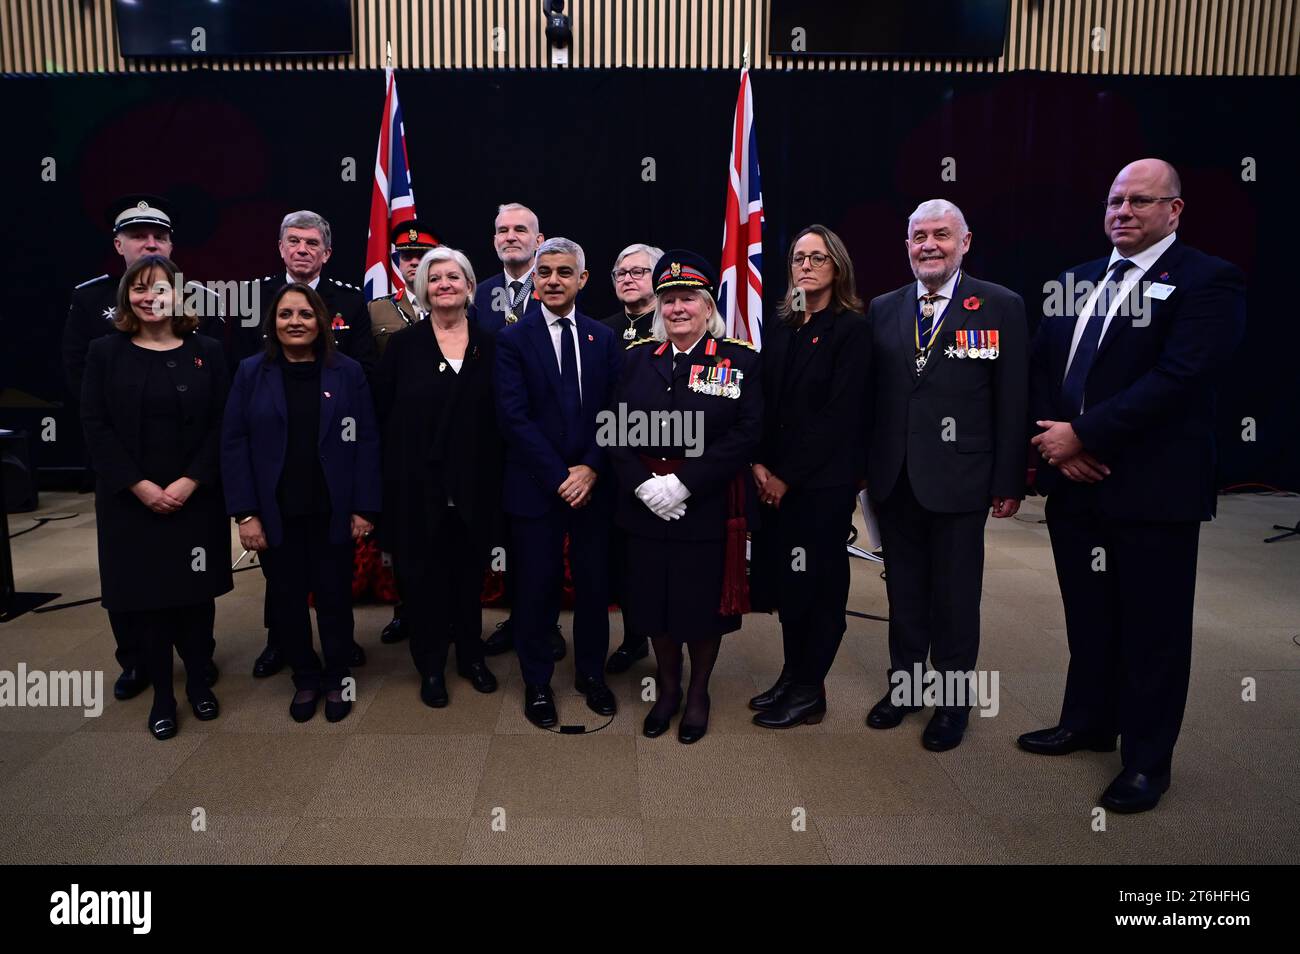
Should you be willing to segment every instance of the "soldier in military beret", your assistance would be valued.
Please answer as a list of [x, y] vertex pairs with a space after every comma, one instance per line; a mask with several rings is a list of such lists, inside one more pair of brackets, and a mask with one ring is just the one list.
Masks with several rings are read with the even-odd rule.
[[643, 723], [647, 738], [664, 734], [682, 703], [682, 643], [691, 654], [691, 676], [677, 737], [690, 745], [706, 734], [709, 712], [708, 682], [724, 634], [738, 630], [747, 602], [745, 575], [745, 526], [755, 511], [748, 468], [762, 435], [762, 397], [759, 355], [748, 342], [728, 338], [714, 298], [715, 272], [707, 259], [686, 250], [666, 252], [654, 266], [657, 305], [650, 337], [630, 343], [612, 410], [618, 432], [605, 440], [618, 477], [616, 521], [627, 534], [627, 578], [623, 586], [625, 622], [630, 630], [650, 636], [657, 662], [658, 699]]
[[[62, 335], [63, 366], [70, 397], [69, 406], [75, 412], [79, 406], [88, 351], [93, 340], [115, 332], [116, 306], [120, 278], [106, 273], [76, 285], [71, 294], [69, 311]], [[124, 271], [145, 255], [153, 255], [171, 259], [173, 251], [172, 215], [170, 203], [157, 195], [133, 193], [118, 198], [108, 206], [105, 217], [113, 235], [113, 247], [122, 258]], [[150, 684], [130, 641], [127, 628], [121, 625], [117, 614], [110, 611], [108, 615], [117, 645], [116, 657], [123, 670], [114, 687], [115, 698], [125, 700], [136, 696]], [[200, 332], [221, 337], [219, 308], [203, 309], [212, 315], [200, 321]], [[208, 679], [210, 684], [216, 683], [217, 671], [210, 658], [215, 645], [208, 643]], [[88, 464], [84, 485], [87, 490], [94, 486], [94, 473]]]
[[412, 298], [417, 268], [424, 254], [441, 244], [434, 232], [416, 219], [408, 219], [399, 223], [392, 231], [391, 240], [395, 248], [404, 285], [392, 294], [371, 300], [367, 305], [378, 354], [381, 358], [388, 340], [392, 334], [416, 323], [424, 317]]

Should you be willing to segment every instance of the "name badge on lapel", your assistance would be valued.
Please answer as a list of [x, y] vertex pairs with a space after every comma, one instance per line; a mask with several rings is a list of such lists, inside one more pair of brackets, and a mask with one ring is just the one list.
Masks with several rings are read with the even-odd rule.
[[1176, 286], [1162, 283], [1151, 283], [1146, 288], [1143, 296], [1165, 301], [1176, 288]]
[[711, 366], [691, 365], [688, 388], [697, 393], [724, 397], [735, 400], [741, 396], [741, 388], [743, 373], [728, 366]]

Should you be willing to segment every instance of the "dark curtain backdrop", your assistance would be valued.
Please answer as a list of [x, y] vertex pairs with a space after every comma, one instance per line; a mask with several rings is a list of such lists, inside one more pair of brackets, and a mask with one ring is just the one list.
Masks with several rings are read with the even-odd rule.
[[[1187, 206], [1181, 238], [1243, 266], [1251, 280], [1249, 331], [1221, 393], [1221, 486], [1252, 482], [1300, 490], [1300, 375], [1296, 374], [1292, 231], [1300, 210], [1295, 188], [1296, 125], [1288, 119], [1300, 89], [1295, 78], [1178, 78], [795, 71], [756, 73], [753, 82], [766, 215], [764, 278], [769, 310], [786, 288], [781, 265], [790, 236], [807, 223], [822, 222], [842, 234], [854, 257], [860, 293], [869, 298], [910, 280], [903, 243], [906, 215], [921, 200], [941, 195], [963, 207], [974, 235], [968, 271], [1021, 292], [1034, 322], [1046, 283], [1066, 266], [1107, 253], [1101, 200], [1122, 163], [1148, 154], [1168, 158], [1181, 169]], [[325, 274], [360, 284], [382, 93], [382, 72], [193, 72], [128, 75], [5, 77], [0, 112], [8, 140], [0, 151], [9, 252], [3, 259], [0, 425], [35, 428], [47, 414], [59, 421], [58, 441], [35, 448], [42, 467], [68, 466], [81, 460], [79, 429], [67, 410], [57, 347], [72, 285], [103, 272], [121, 273], [103, 217], [108, 201], [125, 191], [160, 191], [175, 202], [175, 257], [190, 278], [222, 280], [255, 277], [280, 269], [275, 246], [279, 220], [286, 211], [308, 207], [325, 215], [334, 227], [334, 254]], [[538, 210], [545, 234], [570, 236], [585, 246], [592, 276], [580, 302], [595, 317], [615, 308], [608, 272], [617, 250], [636, 240], [718, 256], [737, 75], [730, 71], [398, 72], [417, 207], [446, 242], [466, 250], [482, 277], [498, 268], [489, 239], [495, 206], [519, 200]], [[1256, 419], [1257, 441], [1242, 442], [1242, 417]], [[1244, 158], [1255, 159], [1257, 180], [1242, 181]], [[56, 161], [56, 181], [40, 178], [46, 156]], [[941, 179], [944, 157], [955, 159], [955, 182]], [[355, 181], [342, 178], [347, 158], [355, 159]], [[642, 177], [653, 159], [653, 182]]]

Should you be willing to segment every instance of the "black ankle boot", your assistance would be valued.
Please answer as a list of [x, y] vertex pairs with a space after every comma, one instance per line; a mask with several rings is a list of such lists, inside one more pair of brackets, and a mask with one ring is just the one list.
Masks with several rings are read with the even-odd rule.
[[761, 712], [771, 709], [777, 702], [779, 698], [793, 683], [793, 677], [788, 667], [783, 667], [775, 683], [764, 692], [752, 697], [749, 701], [749, 708]]
[[791, 684], [770, 709], [758, 713], [753, 719], [754, 724], [770, 728], [788, 728], [804, 724], [817, 724], [821, 722], [827, 710], [823, 686], [817, 685]]

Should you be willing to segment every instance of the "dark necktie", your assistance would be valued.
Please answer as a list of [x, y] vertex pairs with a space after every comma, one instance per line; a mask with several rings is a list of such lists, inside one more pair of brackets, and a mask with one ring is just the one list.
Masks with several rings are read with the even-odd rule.
[[575, 420], [581, 416], [581, 404], [579, 375], [575, 350], [575, 340], [570, 333], [572, 322], [567, 318], [561, 318], [556, 322], [562, 331], [560, 367], [561, 375], [561, 393], [564, 409]]
[[1109, 268], [1094, 303], [1094, 307], [1080, 339], [1062, 385], [1062, 403], [1072, 416], [1083, 409], [1086, 381], [1098, 349], [1106, 319], [1125, 273], [1135, 265], [1132, 261], [1120, 258]]
[[521, 292], [523, 288], [523, 282], [516, 280], [510, 281], [511, 297], [511, 301], [512, 305], [518, 301]]

